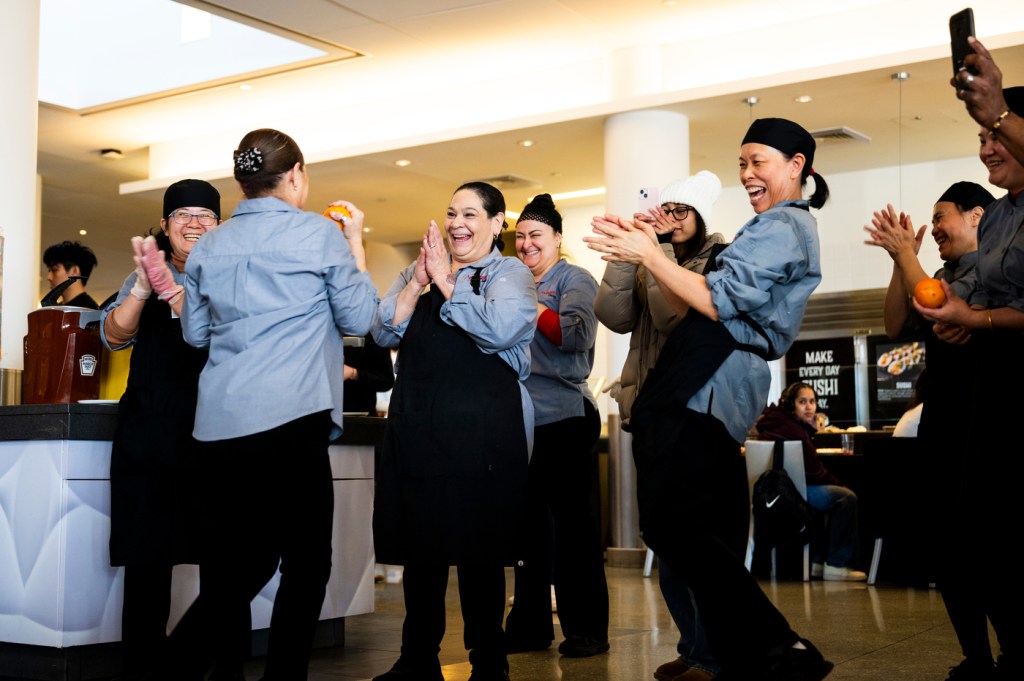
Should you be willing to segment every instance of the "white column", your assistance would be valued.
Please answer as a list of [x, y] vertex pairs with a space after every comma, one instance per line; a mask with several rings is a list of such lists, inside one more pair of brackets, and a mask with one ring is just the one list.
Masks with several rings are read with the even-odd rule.
[[3, 238], [0, 266], [0, 369], [20, 371], [23, 367], [23, 339], [27, 332], [27, 314], [35, 308], [40, 264], [40, 183], [37, 173], [38, 99], [38, 65], [40, 0], [19, 0], [4, 5], [4, 20], [0, 24], [0, 63], [5, 65], [4, 96], [0, 102], [0, 160], [0, 207], [0, 232]]
[[[684, 115], [666, 111], [639, 111], [613, 115], [605, 124], [605, 165], [606, 205], [609, 212], [621, 215], [631, 215], [638, 210], [639, 188], [649, 186], [664, 187], [669, 181], [689, 176], [689, 149], [688, 120]], [[616, 403], [611, 401], [608, 414], [611, 545], [608, 554], [609, 565], [633, 565], [642, 560], [644, 554], [636, 555], [636, 551], [641, 548], [635, 498], [635, 471], [632, 459], [629, 434], [620, 430]], [[629, 336], [605, 330], [608, 361], [606, 371], [609, 383], [619, 376], [628, 350]], [[643, 59], [636, 63], [635, 54], [630, 53], [632, 66], [642, 69]], [[645, 72], [643, 84], [651, 75]]]

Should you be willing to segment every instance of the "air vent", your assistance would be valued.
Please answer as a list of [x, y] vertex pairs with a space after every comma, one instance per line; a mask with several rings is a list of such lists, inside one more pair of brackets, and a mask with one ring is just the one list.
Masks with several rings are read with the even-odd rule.
[[853, 141], [864, 143], [870, 143], [871, 137], [845, 126], [810, 131], [810, 133], [815, 140], [824, 143], [839, 143]]
[[513, 175], [502, 175], [488, 178], [483, 178], [479, 180], [492, 185], [501, 190], [522, 189], [537, 188], [541, 186], [541, 183], [525, 178]]

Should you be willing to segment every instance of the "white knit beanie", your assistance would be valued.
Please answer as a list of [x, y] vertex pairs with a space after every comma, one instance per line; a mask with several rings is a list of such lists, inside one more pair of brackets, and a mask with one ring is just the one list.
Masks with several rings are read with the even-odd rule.
[[692, 207], [699, 213], [706, 225], [710, 225], [711, 219], [712, 207], [721, 194], [722, 185], [718, 176], [709, 171], [703, 170], [684, 180], [677, 180], [668, 184], [660, 193], [660, 202], [665, 203], [684, 204]]

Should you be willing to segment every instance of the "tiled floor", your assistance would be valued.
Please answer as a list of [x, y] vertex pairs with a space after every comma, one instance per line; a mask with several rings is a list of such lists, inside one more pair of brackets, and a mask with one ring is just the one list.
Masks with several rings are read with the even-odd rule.
[[[950, 667], [960, 662], [959, 649], [937, 590], [893, 584], [870, 586], [864, 584], [786, 581], [762, 581], [762, 585], [799, 634], [811, 639], [836, 665], [829, 681], [869, 680], [943, 681]], [[558, 628], [554, 647], [547, 651], [510, 656], [512, 681], [649, 681], [656, 666], [675, 657], [677, 634], [661, 598], [656, 576], [644, 578], [640, 569], [607, 568], [611, 605], [611, 653], [584, 659], [563, 659], [557, 654]], [[401, 584], [378, 583], [375, 613], [348, 618], [345, 648], [314, 650], [309, 681], [350, 681], [367, 679], [390, 668], [399, 650], [403, 609]], [[448, 594], [448, 628], [440, 656], [446, 681], [465, 681], [471, 671], [461, 638], [462, 624], [458, 609], [457, 588], [454, 571]], [[257, 679], [263, 663], [255, 659], [246, 670], [249, 680]], [[511, 590], [512, 574], [508, 570], [508, 594]]]

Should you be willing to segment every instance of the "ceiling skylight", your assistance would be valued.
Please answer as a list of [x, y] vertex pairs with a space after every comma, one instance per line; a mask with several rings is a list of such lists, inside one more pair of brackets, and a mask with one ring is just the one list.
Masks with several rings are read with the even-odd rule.
[[274, 26], [264, 30], [219, 16], [169, 0], [41, 0], [39, 101], [75, 110], [108, 108], [111, 104], [138, 101], [237, 81], [309, 64], [359, 56], [356, 52], [301, 36], [284, 37], [288, 33]]

